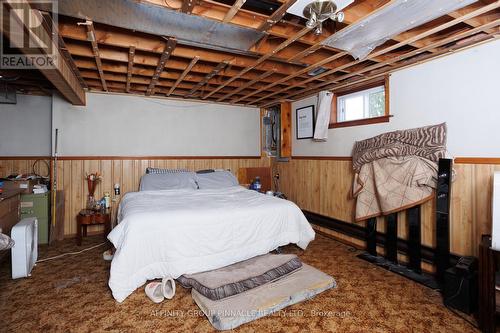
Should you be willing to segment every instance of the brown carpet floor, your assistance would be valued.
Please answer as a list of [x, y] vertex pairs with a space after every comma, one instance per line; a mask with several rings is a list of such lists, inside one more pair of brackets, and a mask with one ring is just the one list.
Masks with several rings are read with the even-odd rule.
[[[156, 305], [146, 298], [143, 288], [137, 290], [121, 304], [115, 302], [108, 287], [109, 263], [102, 260], [103, 246], [84, 253], [38, 264], [28, 279], [10, 280], [10, 265], [4, 262], [0, 270], [0, 332], [149, 332], [153, 331], [172, 332], [213, 332], [212, 327], [193, 301], [189, 292], [178, 285], [178, 290], [174, 299]], [[303, 261], [335, 277], [339, 287], [323, 293], [308, 301], [291, 306], [274, 315], [241, 326], [235, 331], [242, 332], [401, 332], [478, 332], [474, 327], [445, 308], [438, 293], [397, 275], [356, 258], [352, 248], [322, 235], [318, 235], [305, 252], [294, 246], [285, 247], [285, 252], [298, 254]], [[42, 247], [39, 258], [43, 258], [65, 252], [77, 250], [100, 243], [102, 238], [88, 237], [81, 248], [76, 247], [73, 240], [66, 240], [49, 247]]]

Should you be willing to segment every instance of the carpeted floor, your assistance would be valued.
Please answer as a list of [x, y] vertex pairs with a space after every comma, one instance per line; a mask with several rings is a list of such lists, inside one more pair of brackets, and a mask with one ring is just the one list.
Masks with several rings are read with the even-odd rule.
[[[141, 287], [121, 304], [115, 302], [107, 285], [110, 264], [101, 259], [105, 246], [80, 254], [38, 264], [28, 279], [10, 280], [10, 265], [4, 263], [0, 269], [0, 332], [148, 332], [152, 331], [173, 332], [212, 332], [213, 328], [191, 299], [190, 293], [178, 286], [178, 292], [173, 300], [155, 304], [147, 299]], [[356, 258], [352, 248], [323, 236], [318, 235], [305, 252], [294, 246], [285, 247], [285, 252], [298, 254], [303, 261], [335, 277], [338, 287], [319, 295], [314, 299], [289, 307], [274, 315], [241, 326], [235, 331], [242, 332], [391, 332], [478, 332], [471, 325], [444, 307], [438, 293]], [[75, 246], [73, 240], [66, 240], [50, 247], [41, 248], [40, 258], [56, 255], [60, 253], [82, 249]], [[82, 248], [98, 244], [103, 238], [90, 237], [85, 239]]]

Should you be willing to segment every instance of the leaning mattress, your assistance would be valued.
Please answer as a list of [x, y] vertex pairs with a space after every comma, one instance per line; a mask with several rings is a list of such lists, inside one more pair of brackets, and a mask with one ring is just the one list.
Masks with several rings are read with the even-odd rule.
[[195, 289], [192, 289], [192, 296], [194, 300], [207, 317], [211, 324], [218, 330], [226, 330], [233, 329], [243, 324], [273, 313], [293, 304], [309, 299], [322, 292], [337, 286], [334, 278], [306, 264], [302, 264], [302, 267], [287, 275], [277, 280], [229, 297], [219, 300], [212, 300], [204, 296]]

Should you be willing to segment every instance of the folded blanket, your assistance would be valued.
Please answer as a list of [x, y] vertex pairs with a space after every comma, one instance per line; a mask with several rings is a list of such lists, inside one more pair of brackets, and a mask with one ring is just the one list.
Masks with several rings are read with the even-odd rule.
[[446, 123], [436, 125], [385, 133], [362, 141], [356, 142], [353, 149], [353, 168], [355, 172], [353, 187], [353, 195], [356, 199], [356, 205], [355, 220], [359, 221], [400, 211], [420, 204], [432, 198], [436, 186], [437, 168], [437, 161], [446, 156]]
[[440, 158], [444, 158], [446, 154], [446, 123], [441, 124], [411, 129], [395, 131], [382, 134], [362, 141], [355, 142], [352, 153], [353, 163], [353, 168], [356, 173], [360, 172], [362, 166], [375, 160], [388, 157], [418, 156], [437, 163]]
[[302, 265], [301, 261], [294, 255], [281, 255], [267, 254], [259, 256], [228, 266], [215, 270], [199, 273], [180, 276], [177, 280], [184, 288], [192, 288], [211, 300], [220, 300], [246, 291], [281, 278], [299, 269]]
[[355, 178], [353, 186], [354, 196], [356, 199], [356, 221], [361, 221], [373, 217], [385, 215], [409, 208], [423, 203], [433, 197], [437, 179], [437, 164], [426, 159], [414, 156], [408, 156], [404, 157], [393, 157], [383, 158], [363, 165], [360, 172]]

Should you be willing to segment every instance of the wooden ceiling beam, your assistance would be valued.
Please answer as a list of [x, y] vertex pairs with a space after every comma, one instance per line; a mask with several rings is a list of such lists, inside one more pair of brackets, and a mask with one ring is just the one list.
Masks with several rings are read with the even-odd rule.
[[127, 75], [126, 88], [126, 92], [129, 93], [130, 91], [130, 82], [132, 75], [133, 68], [133, 64], [135, 53], [135, 47], [133, 46], [131, 46], [129, 50], [128, 58]]
[[[101, 48], [101, 57], [103, 60], [103, 67], [105, 71], [110, 70], [115, 71], [119, 69], [123, 72], [127, 72], [127, 67], [122, 65], [129, 62], [124, 60], [127, 54], [119, 55], [114, 51]], [[84, 45], [68, 44], [68, 48], [75, 59], [75, 62], [79, 68], [95, 68], [95, 62], [92, 60], [91, 66], [88, 62], [88, 59], [93, 59], [92, 51]], [[157, 57], [144, 56], [136, 52], [134, 59], [134, 64], [133, 75], [146, 75], [153, 76], [150, 66], [156, 68], [157, 62]], [[189, 62], [171, 57], [167, 64], [167, 70], [172, 70], [181, 71], [185, 69]], [[192, 74], [199, 74], [204, 76], [212, 71], [213, 67], [208, 64], [198, 61], [191, 71]], [[228, 66], [221, 75], [224, 77], [230, 78], [241, 71], [235, 67]], [[262, 73], [258, 71], [251, 71], [240, 77], [239, 80], [249, 81], [258, 77]], [[283, 74], [277, 72], [269, 77], [264, 79], [262, 83], [271, 83], [283, 77]], [[293, 79], [287, 84], [296, 84], [305, 87], [302, 83], [302, 79]]]
[[[303, 82], [307, 83], [310, 82], [315, 78], [319, 79], [337, 72], [341, 69], [347, 68], [354, 65], [389, 52], [407, 44], [424, 38], [460, 23], [467, 19], [477, 16], [494, 9], [498, 8], [500, 1], [497, 1], [496, 3], [483, 7], [475, 11], [443, 24], [406, 39], [396, 44], [386, 47], [382, 47], [368, 55], [367, 59], [361, 60], [356, 60], [348, 62], [341, 66], [335, 69], [327, 71], [314, 77]], [[294, 88], [292, 85], [282, 90], [285, 91]], [[422, 49], [418, 49], [414, 52], [418, 53], [422, 52]], [[387, 64], [388, 62], [384, 63], [378, 63], [382, 66]], [[273, 96], [273, 93], [266, 96], [266, 98]], [[432, 49], [432, 47], [426, 46], [426, 49]], [[259, 103], [259, 100], [254, 101]]]
[[[392, 63], [396, 63], [406, 59], [423, 53], [429, 49], [438, 48], [442, 46], [476, 34], [486, 29], [489, 29], [500, 25], [500, 19], [494, 21], [473, 29], [468, 30], [448, 37], [429, 45], [422, 49], [411, 51], [403, 55], [397, 57], [390, 61]], [[357, 71], [337, 78], [337, 81], [345, 80], [359, 74], [361, 74], [378, 69], [389, 64], [382, 64], [378, 63], [361, 69]], [[320, 89], [328, 89], [328, 83], [321, 83], [288, 95], [284, 98], [291, 98], [291, 97]], [[431, 57], [437, 56], [454, 50], [457, 46], [448, 46], [431, 55]], [[376, 77], [373, 75], [365, 75], [362, 79], [350, 81], [349, 85], [367, 80]], [[260, 99], [266, 99], [270, 97], [270, 95], [266, 95]], [[492, 38], [498, 38], [498, 36], [490, 35], [486, 35]], [[403, 67], [400, 65], [396, 65], [392, 69]], [[377, 74], [379, 76], [385, 74], [385, 71]], [[260, 100], [256, 100], [251, 102], [254, 104]], [[334, 85], [335, 88], [339, 88], [339, 85]], [[280, 92], [288, 90], [287, 88]]]
[[96, 39], [95, 30], [92, 21], [87, 21], [82, 25], [85, 25], [87, 30], [87, 39], [91, 44], [92, 49], [95, 59], [96, 64], [101, 80], [102, 89], [107, 92], [107, 87], [102, 68], [102, 64], [99, 51], [98, 45]]
[[[95, 31], [97, 40], [101, 46], [103, 45], [123, 48], [128, 50], [130, 46], [135, 46], [137, 51], [142, 51], [154, 54], [158, 54], [162, 52], [163, 43], [154, 37], [138, 33], [135, 33], [111, 27], [107, 30], [97, 25]], [[191, 60], [194, 56], [199, 56], [201, 61], [219, 63], [227, 60], [233, 66], [248, 67], [261, 55], [257, 54], [253, 57], [224, 52], [191, 47], [178, 43], [173, 52], [172, 56], [183, 58]], [[86, 41], [87, 37], [84, 29], [71, 23], [64, 22], [60, 22], [59, 27], [62, 37], [66, 39], [66, 43], [71, 44], [71, 40], [82, 41]], [[266, 71], [276, 68], [281, 73], [290, 74], [302, 68], [302, 66], [296, 65], [285, 64], [283, 59], [270, 59], [256, 67], [257, 70]]]
[[[500, 18], [500, 11], [495, 11], [488, 14], [478, 16], [470, 19], [464, 20], [464, 23], [468, 25], [473, 28], [478, 27], [493, 20]], [[484, 5], [476, 2], [466, 7], [457, 10], [448, 14], [452, 18], [457, 18], [480, 8]], [[495, 33], [494, 29], [489, 29], [484, 32], [489, 33]]]
[[250, 81], [243, 85], [239, 88], [232, 92], [225, 95], [216, 101], [220, 102], [250, 87], [259, 82], [260, 82], [267, 77], [275, 73], [275, 69], [270, 71], [266, 72], [261, 75], [257, 78], [251, 81]]
[[176, 40], [173, 38], [167, 38], [167, 42], [161, 55], [159, 59], [158, 58], [158, 63], [154, 74], [151, 79], [149, 86], [146, 93], [146, 96], [149, 96], [154, 93], [154, 88], [161, 74], [165, 68], [168, 60], [172, 54], [172, 53], [175, 48], [176, 44]]
[[224, 87], [231, 82], [237, 79], [249, 71], [253, 69], [261, 63], [268, 59], [273, 55], [285, 48], [294, 41], [306, 34], [312, 29], [305, 27], [300, 31], [296, 34], [292, 36], [288, 39], [275, 48], [272, 52], [265, 55], [256, 60], [254, 64], [244, 69], [239, 73], [230, 79], [226, 81], [213, 91], [210, 93], [202, 97], [202, 99], [206, 99], [216, 92]]
[[210, 80], [215, 76], [229, 64], [226, 62], [222, 62], [216, 66], [210, 73], [206, 75], [206, 77], [195, 86], [186, 96], [187, 97], [191, 96], [202, 87]]
[[199, 56], [195, 56], [197, 57], [193, 58], [189, 65], [186, 68], [179, 77], [175, 83], [171, 88], [166, 95], [167, 97], [171, 95], [172, 93], [177, 87], [184, 79], [191, 70], [195, 64], [196, 64], [199, 59]]
[[[48, 57], [52, 57], [52, 55], [47, 53], [47, 48], [41, 46], [51, 45], [56, 55], [53, 68], [48, 68], [44, 66], [39, 66], [35, 61], [35, 66], [60, 93], [67, 100], [75, 105], [86, 105], [85, 92], [78, 78], [73, 71], [55, 41], [53, 37], [53, 31], [48, 31], [45, 25], [37, 30], [37, 35], [28, 27], [26, 26], [27, 22], [44, 22], [44, 16], [38, 11], [32, 9], [28, 1], [24, 0], [5, 0], [0, 2], [0, 6], [3, 6], [2, 10], [10, 11], [10, 23], [15, 23], [23, 27], [29, 38], [31, 45], [39, 45], [41, 52]], [[20, 5], [24, 7], [28, 10], [22, 11], [14, 11], [14, 4], [18, 9]], [[28, 21], [23, 17], [23, 13], [27, 13]], [[25, 50], [21, 47], [21, 51]]]
[[[103, 62], [103, 69], [105, 73], [125, 74], [128, 66], [120, 64]], [[197, 83], [201, 81], [213, 68], [209, 71], [199, 72], [190, 71], [188, 75], [185, 76], [183, 80]], [[132, 75], [135, 76], [146, 77], [150, 78], [154, 74], [154, 70], [135, 65], [132, 70]], [[80, 70], [91, 70], [96, 71], [95, 62], [83, 59], [76, 59], [75, 62]], [[160, 79], [177, 80], [181, 72], [177, 69], [174, 70], [170, 68], [162, 73], [161, 72]], [[280, 77], [273, 74], [268, 77], [261, 78], [262, 82], [258, 82], [253, 85], [252, 89], [258, 89]], [[261, 77], [256, 75], [251, 78], [240, 79], [227, 85], [234, 88], [238, 88], [252, 80]], [[230, 78], [232, 73], [235, 72], [228, 68], [224, 72], [219, 73], [219, 77], [226, 78]], [[276, 87], [269, 91], [278, 91], [282, 87]], [[172, 64], [172, 59], [170, 59], [168, 64]], [[301, 87], [306, 87], [305, 85], [301, 85]], [[184, 68], [188, 65], [184, 65]]]
[[222, 21], [223, 23], [227, 23], [231, 21], [234, 17], [236, 14], [244, 4], [247, 1], [245, 0], [236, 0], [224, 17]]
[[[500, 38], [500, 36], [492, 34], [481, 33], [466, 39], [470, 40], [452, 46], [440, 48], [437, 53], [422, 53], [418, 56], [416, 56], [394, 66], [391, 70], [398, 70], [428, 61], [437, 56], [441, 56], [480, 43], [490, 40]], [[360, 80], [353, 80], [355, 81], [348, 80], [335, 85], [319, 88], [320, 89], [312, 87], [308, 91], [295, 93], [280, 97], [281, 98], [271, 101], [267, 100], [264, 105], [272, 105], [283, 99], [288, 99], [288, 96], [295, 96], [299, 99], [307, 97], [321, 90], [330, 89], [336, 90], [355, 85], [358, 85], [364, 82], [376, 79], [384, 76], [388, 74], [387, 70], [383, 68], [373, 71], [366, 75]], [[255, 105], [255, 103], [251, 103], [251, 105]]]
[[[119, 83], [121, 84], [126, 83], [126, 76], [122, 74], [111, 74], [105, 73], [105, 76], [108, 83]], [[178, 89], [190, 91], [195, 87], [197, 83], [191, 82], [180, 82], [176, 87], [175, 91], [172, 92], [171, 95], [178, 95], [177, 90]], [[133, 90], [132, 86], [142, 85], [146, 88], [149, 86], [149, 79], [142, 77], [134, 76], [131, 80], [131, 86], [130, 90]], [[100, 80], [98, 73], [94, 71], [82, 71], [82, 76], [90, 82], [93, 80], [98, 83]], [[167, 95], [170, 90], [175, 83], [174, 80], [159, 80], [155, 88], [165, 88], [169, 90], [164, 94]], [[225, 94], [231, 92], [231, 88], [226, 88], [228, 89], [222, 90], [218, 96], [222, 96], [221, 94]], [[240, 93], [244, 95], [244, 92]]]
[[263, 22], [261, 23], [257, 29], [258, 30], [266, 33], [270, 33], [270, 31], [269, 30], [285, 16], [286, 12], [297, 0], [286, 0], [272, 15]]

